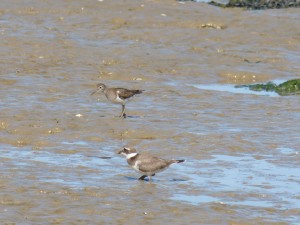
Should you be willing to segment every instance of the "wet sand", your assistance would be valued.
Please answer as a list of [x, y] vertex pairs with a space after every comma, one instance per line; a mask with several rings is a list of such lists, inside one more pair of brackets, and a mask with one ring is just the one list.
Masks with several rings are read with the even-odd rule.
[[[207, 224], [270, 224], [274, 225], [299, 224], [300, 205], [299, 96], [282, 97], [230, 91], [229, 85], [292, 79], [299, 76], [300, 46], [299, 9], [252, 11], [240, 9], [223, 9], [202, 3], [152, 0], [146, 1], [57, 1], [12, 1], [0, 2], [1, 69], [0, 88], [1, 99], [0, 134], [0, 166], [0, 218], [1, 224]], [[114, 153], [124, 145], [131, 145], [142, 151], [150, 152], [164, 158], [184, 158], [188, 161], [155, 176], [152, 183], [136, 181], [139, 175], [127, 165], [126, 160]], [[143, 89], [147, 90], [141, 95], [137, 96], [127, 104], [127, 119], [117, 118], [121, 111], [121, 106], [111, 104], [101, 95], [89, 96], [99, 82], [112, 86]]]

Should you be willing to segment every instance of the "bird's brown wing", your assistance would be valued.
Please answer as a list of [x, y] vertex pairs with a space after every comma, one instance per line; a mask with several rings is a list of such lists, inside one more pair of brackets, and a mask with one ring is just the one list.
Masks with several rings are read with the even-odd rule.
[[143, 172], [147, 172], [159, 170], [163, 169], [170, 165], [167, 160], [161, 159], [154, 156], [149, 157], [149, 155], [148, 154], [147, 158], [141, 157], [138, 158], [138, 161], [142, 162], [139, 165], [139, 170], [141, 170]]
[[127, 99], [135, 95], [135, 94], [139, 94], [143, 92], [143, 90], [130, 90], [122, 88], [117, 88], [117, 92], [120, 98], [123, 99]]

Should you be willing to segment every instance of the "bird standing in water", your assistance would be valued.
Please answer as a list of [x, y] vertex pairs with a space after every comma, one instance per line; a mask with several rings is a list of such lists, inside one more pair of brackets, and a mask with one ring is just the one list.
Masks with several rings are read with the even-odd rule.
[[126, 156], [127, 162], [130, 166], [138, 172], [142, 174], [142, 175], [139, 179], [139, 180], [143, 180], [147, 177], [149, 177], [149, 181], [151, 181], [151, 177], [156, 175], [155, 174], [162, 171], [163, 171], [169, 167], [171, 165], [175, 163], [180, 163], [185, 162], [185, 160], [165, 159], [159, 158], [155, 156], [151, 155], [147, 153], [138, 153], [135, 148], [124, 147], [119, 151], [116, 153]]
[[120, 115], [120, 117], [122, 117], [126, 118], [125, 109], [125, 103], [132, 97], [137, 94], [141, 94], [144, 90], [131, 90], [123, 88], [108, 88], [105, 84], [101, 83], [100, 83], [98, 84], [97, 85], [97, 89], [93, 92], [90, 94], [92, 95], [99, 92], [103, 92], [108, 100], [113, 103], [122, 105], [122, 111]]

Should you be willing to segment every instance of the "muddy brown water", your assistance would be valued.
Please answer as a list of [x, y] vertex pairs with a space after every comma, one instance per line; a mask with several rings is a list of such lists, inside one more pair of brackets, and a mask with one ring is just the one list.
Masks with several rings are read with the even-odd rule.
[[[232, 85], [273, 80], [286, 80], [300, 76], [300, 13], [299, 9], [248, 11], [241, 9], [222, 9], [201, 3], [169, 1], [99, 1], [95, 0], [83, 1], [30, 1], [13, 0], [0, 3], [1, 68], [0, 91], [1, 96], [0, 135], [0, 224], [219, 224], [300, 224], [300, 203], [299, 96], [281, 97], [268, 93], [236, 92]], [[140, 175], [128, 167], [124, 159], [114, 153], [124, 145], [130, 145], [165, 158], [185, 158], [188, 162], [174, 166], [154, 177], [153, 183], [136, 181]], [[146, 89], [145, 93], [136, 97], [127, 104], [128, 119], [117, 118], [122, 107], [110, 104], [102, 95], [89, 96], [99, 81], [111, 86]]]

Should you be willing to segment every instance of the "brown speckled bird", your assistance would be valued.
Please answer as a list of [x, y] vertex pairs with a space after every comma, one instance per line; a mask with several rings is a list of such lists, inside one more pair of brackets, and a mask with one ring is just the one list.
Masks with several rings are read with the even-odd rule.
[[122, 106], [122, 111], [120, 117], [122, 117], [126, 118], [125, 109], [125, 103], [133, 96], [137, 94], [141, 94], [144, 90], [130, 90], [123, 88], [109, 88], [104, 84], [101, 83], [97, 84], [97, 89], [93, 92], [90, 94], [92, 95], [99, 92], [103, 92], [108, 100], [116, 104], [121, 104]]

